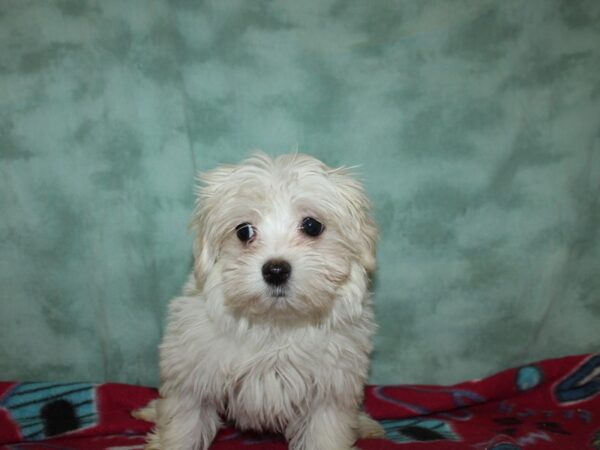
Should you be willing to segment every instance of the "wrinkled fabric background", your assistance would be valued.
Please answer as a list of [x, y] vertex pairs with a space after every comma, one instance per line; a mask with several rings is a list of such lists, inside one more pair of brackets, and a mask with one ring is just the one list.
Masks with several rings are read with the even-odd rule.
[[156, 1], [2, 0], [0, 8], [0, 379], [86, 380], [157, 384], [157, 349], [168, 299], [177, 295], [191, 265], [191, 239], [185, 228], [192, 209], [195, 172], [242, 159], [254, 148], [274, 154], [298, 150], [315, 155], [331, 165], [356, 165], [372, 200], [381, 232], [375, 299], [379, 324], [371, 382], [447, 383], [483, 375], [534, 359], [600, 350], [600, 2], [572, 0], [414, 0]]

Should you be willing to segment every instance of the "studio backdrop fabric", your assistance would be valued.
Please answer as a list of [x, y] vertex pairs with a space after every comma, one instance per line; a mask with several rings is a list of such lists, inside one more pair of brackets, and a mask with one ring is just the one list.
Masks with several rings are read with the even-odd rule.
[[191, 237], [186, 228], [194, 203], [195, 172], [243, 159], [255, 148], [274, 154], [298, 151], [312, 154], [332, 166], [355, 166], [371, 198], [381, 234], [378, 256], [379, 269], [373, 287], [378, 323], [371, 383], [453, 383], [537, 359], [600, 351], [600, 2], [593, 0], [407, 0], [157, 1], [1, 0], [0, 11], [0, 378], [23, 380], [158, 383], [157, 350], [168, 300], [178, 294], [191, 266]]

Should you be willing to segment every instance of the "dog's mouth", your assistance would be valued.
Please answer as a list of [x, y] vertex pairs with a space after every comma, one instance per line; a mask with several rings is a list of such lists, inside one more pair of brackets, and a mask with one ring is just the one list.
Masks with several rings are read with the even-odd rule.
[[281, 286], [277, 286], [271, 289], [271, 296], [276, 299], [285, 298], [287, 295], [287, 291], [285, 287]]

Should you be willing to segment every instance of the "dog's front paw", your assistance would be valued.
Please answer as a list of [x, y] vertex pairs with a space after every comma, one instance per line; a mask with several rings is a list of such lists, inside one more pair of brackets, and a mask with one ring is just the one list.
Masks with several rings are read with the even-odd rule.
[[221, 424], [220, 419], [214, 406], [201, 405], [192, 397], [173, 396], [171, 397], [162, 397], [154, 403], [155, 409], [156, 426], [147, 436], [145, 450], [208, 450]]

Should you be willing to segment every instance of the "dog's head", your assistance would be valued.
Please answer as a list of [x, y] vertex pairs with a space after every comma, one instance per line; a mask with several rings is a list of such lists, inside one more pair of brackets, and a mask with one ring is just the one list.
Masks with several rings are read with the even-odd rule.
[[377, 230], [369, 211], [369, 203], [360, 184], [343, 169], [332, 169], [312, 157], [299, 154], [284, 155], [273, 159], [263, 154], [257, 154], [240, 164], [221, 166], [201, 176], [202, 185], [198, 193], [198, 202], [191, 226], [196, 233], [194, 244], [194, 273], [198, 289], [221, 289], [226, 308], [233, 313], [250, 318], [318, 318], [329, 312], [339, 289], [347, 283], [352, 273], [360, 272], [359, 276], [366, 279], [368, 273], [374, 270]]

